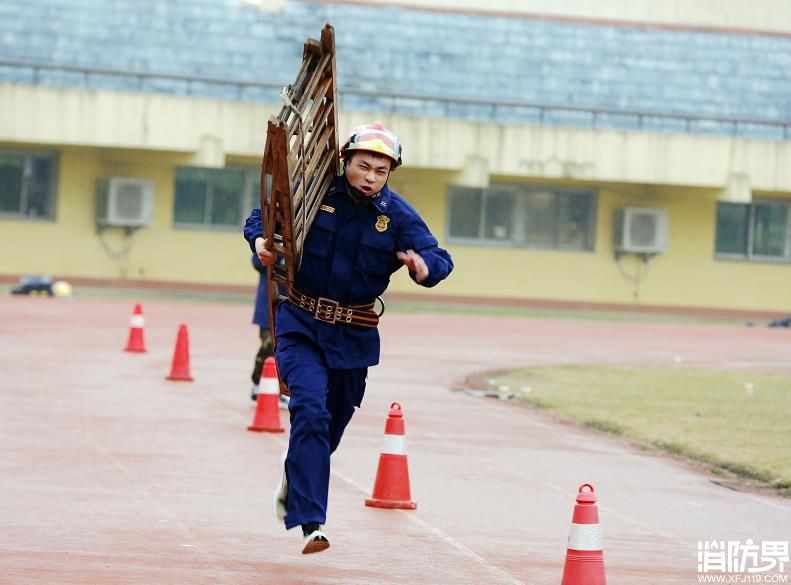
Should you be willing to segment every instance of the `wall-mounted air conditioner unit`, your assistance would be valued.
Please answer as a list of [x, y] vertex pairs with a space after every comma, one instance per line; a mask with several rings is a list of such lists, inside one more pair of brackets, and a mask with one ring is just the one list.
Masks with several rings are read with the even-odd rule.
[[150, 225], [153, 221], [154, 187], [152, 181], [138, 178], [118, 177], [99, 179], [97, 190], [96, 215], [96, 222], [99, 227], [111, 226], [130, 227], [140, 227]]
[[666, 209], [627, 207], [617, 210], [615, 229], [615, 249], [617, 253], [655, 254], [663, 252], [666, 248], [668, 233], [668, 214]]

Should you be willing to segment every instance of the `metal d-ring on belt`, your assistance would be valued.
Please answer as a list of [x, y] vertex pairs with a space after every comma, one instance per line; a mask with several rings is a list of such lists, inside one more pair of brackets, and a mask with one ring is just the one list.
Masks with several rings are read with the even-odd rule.
[[366, 304], [345, 306], [334, 300], [322, 297], [317, 299], [304, 294], [292, 288], [289, 292], [289, 301], [296, 306], [312, 314], [317, 320], [331, 324], [345, 324], [363, 327], [377, 327], [379, 319], [379, 315], [373, 309], [376, 301]]

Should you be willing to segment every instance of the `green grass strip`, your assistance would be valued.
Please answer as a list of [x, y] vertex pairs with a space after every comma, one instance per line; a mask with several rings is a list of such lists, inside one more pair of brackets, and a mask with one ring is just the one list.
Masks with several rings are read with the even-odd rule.
[[551, 411], [588, 427], [653, 445], [666, 451], [708, 464], [715, 470], [723, 470], [777, 489], [791, 496], [791, 376], [787, 373], [762, 373], [730, 370], [698, 369], [683, 367], [627, 367], [594, 365], [541, 367], [494, 373], [485, 380], [490, 387], [515, 391], [522, 402]]

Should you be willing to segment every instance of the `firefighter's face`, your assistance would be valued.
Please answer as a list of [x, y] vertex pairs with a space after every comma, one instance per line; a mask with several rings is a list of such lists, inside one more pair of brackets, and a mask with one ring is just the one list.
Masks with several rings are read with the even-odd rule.
[[350, 185], [367, 196], [373, 196], [381, 191], [388, 179], [391, 168], [391, 159], [385, 156], [366, 151], [353, 152], [346, 164], [345, 172], [347, 180]]

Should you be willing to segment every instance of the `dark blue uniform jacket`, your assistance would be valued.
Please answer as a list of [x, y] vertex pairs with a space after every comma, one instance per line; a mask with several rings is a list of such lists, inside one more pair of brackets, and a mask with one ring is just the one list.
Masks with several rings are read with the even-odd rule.
[[[385, 186], [380, 195], [362, 203], [355, 203], [346, 190], [346, 179], [340, 175], [334, 181], [324, 198], [304, 245], [302, 263], [294, 284], [298, 291], [315, 298], [324, 297], [348, 305], [371, 303], [387, 289], [391, 275], [403, 265], [396, 257], [396, 251], [414, 250], [422, 256], [429, 270], [429, 276], [419, 285], [432, 287], [448, 276], [454, 267], [449, 253], [438, 246], [438, 242], [414, 208], [399, 195]], [[276, 336], [295, 334], [305, 336], [322, 348], [329, 367], [335, 369], [361, 368], [378, 364], [380, 348], [378, 329], [320, 322], [311, 314], [285, 301], [277, 308]], [[244, 236], [253, 251], [255, 238], [263, 235], [260, 209], [255, 209], [245, 223]]]
[[256, 296], [255, 305], [252, 323], [265, 328], [269, 328], [269, 320], [267, 274], [266, 267], [260, 261], [257, 254], [253, 253], [252, 258], [252, 264], [259, 274], [259, 279]]

